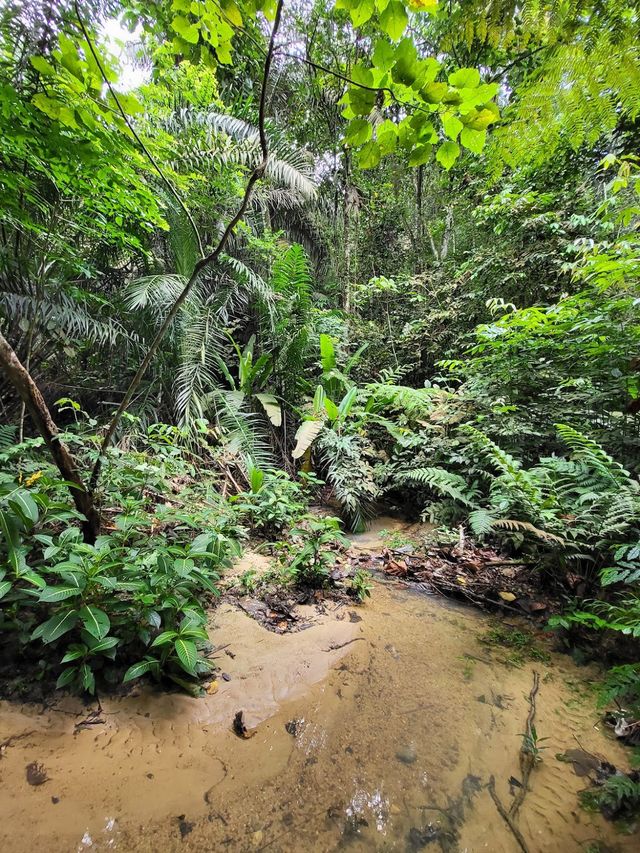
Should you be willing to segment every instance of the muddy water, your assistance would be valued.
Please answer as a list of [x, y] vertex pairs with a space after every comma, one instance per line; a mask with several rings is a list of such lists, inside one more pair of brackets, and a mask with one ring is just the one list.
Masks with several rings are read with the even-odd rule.
[[[226, 604], [214, 614], [214, 638], [229, 645], [217, 658], [230, 680], [220, 679], [218, 692], [201, 700], [140, 690], [125, 699], [104, 701], [99, 716], [86, 720], [91, 709], [68, 699], [48, 709], [0, 705], [0, 743], [12, 737], [0, 755], [0, 849], [5, 853], [76, 851], [292, 851], [379, 851], [433, 849], [511, 853], [520, 849], [484, 786], [493, 774], [497, 793], [507, 808], [511, 801], [508, 778], [519, 777], [518, 754], [535, 667], [541, 676], [535, 725], [545, 747], [517, 822], [530, 851], [638, 850], [638, 838], [621, 837], [604, 820], [579, 809], [575, 797], [583, 782], [555, 755], [578, 744], [625, 767], [626, 754], [599, 729], [586, 669], [576, 669], [568, 658], [553, 656], [551, 663], [509, 668], [499, 661], [503, 652], [477, 642], [489, 624], [483, 615], [399, 588], [377, 585], [373, 601], [360, 608], [336, 607], [306, 631], [281, 637], [267, 632], [243, 613]], [[229, 728], [234, 714], [241, 709], [254, 736], [241, 740]], [[25, 767], [35, 761], [42, 765], [48, 780], [39, 786], [28, 785]]]

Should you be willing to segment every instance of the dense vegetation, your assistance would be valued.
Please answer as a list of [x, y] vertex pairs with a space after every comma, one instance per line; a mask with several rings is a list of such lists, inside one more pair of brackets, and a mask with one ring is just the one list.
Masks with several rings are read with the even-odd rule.
[[[360, 530], [385, 503], [435, 523], [444, 538], [459, 528], [526, 561], [537, 584], [564, 602], [555, 628], [602, 638], [599, 655], [615, 655], [604, 694], [640, 716], [640, 433], [640, 15], [631, 0], [489, 0], [336, 0], [335, 4], [284, 0], [14, 2], [3, 4], [0, 32], [1, 173], [0, 286], [0, 626], [5, 676], [21, 653], [29, 671], [82, 691], [151, 673], [192, 689], [209, 667], [206, 610], [221, 574], [251, 534], [279, 544], [280, 583], [314, 587], [330, 583], [336, 550], [343, 547], [339, 521], [309, 512], [309, 503], [330, 503], [347, 529]], [[361, 572], [346, 582], [350, 593], [364, 599], [371, 587]], [[122, 43], [113, 36], [115, 19], [130, 32]]]

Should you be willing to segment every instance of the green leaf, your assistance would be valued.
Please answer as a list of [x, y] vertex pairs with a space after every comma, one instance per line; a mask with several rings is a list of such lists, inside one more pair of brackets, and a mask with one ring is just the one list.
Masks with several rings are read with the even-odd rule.
[[480, 83], [480, 74], [478, 70], [474, 68], [462, 68], [449, 75], [448, 80], [451, 85], [457, 88], [476, 88]]
[[127, 682], [140, 677], [145, 674], [151, 671], [157, 670], [158, 666], [158, 661], [154, 659], [147, 659], [134, 664], [128, 668], [123, 678], [123, 683]]
[[7, 548], [9, 563], [15, 574], [20, 574], [21, 570], [25, 567], [24, 553], [21, 545], [20, 528], [19, 529], [20, 521], [12, 514], [0, 509], [0, 529], [3, 534]]
[[85, 605], [79, 612], [79, 616], [89, 634], [100, 640], [107, 635], [110, 627], [110, 621], [108, 615], [103, 611], [92, 605]]
[[50, 76], [55, 74], [55, 70], [48, 60], [42, 56], [31, 56], [29, 60], [31, 64], [41, 75]]
[[411, 87], [416, 80], [420, 69], [417, 58], [417, 52], [415, 46], [410, 38], [404, 38], [398, 45], [395, 53], [396, 61], [392, 69], [392, 79], [396, 82]]
[[354, 27], [360, 27], [370, 19], [373, 14], [375, 6], [374, 0], [358, 0], [350, 7], [350, 14]]
[[335, 420], [339, 417], [339, 412], [338, 408], [334, 402], [327, 397], [325, 397], [324, 402], [324, 406], [328, 416], [330, 420]]
[[442, 115], [442, 123], [445, 133], [450, 139], [455, 140], [464, 126], [461, 120], [454, 115], [448, 114]]
[[363, 169], [375, 168], [379, 163], [381, 159], [381, 152], [380, 147], [376, 141], [370, 140], [372, 141], [367, 142], [358, 153], [358, 164], [362, 170]]
[[342, 418], [346, 418], [348, 416], [357, 397], [358, 391], [357, 387], [353, 387], [345, 394], [338, 407], [339, 414]]
[[2, 581], [0, 584], [0, 600], [11, 590], [12, 586], [10, 581]]
[[41, 638], [45, 644], [51, 643], [72, 629], [76, 624], [78, 620], [78, 611], [74, 610], [67, 610], [56, 614], [51, 618], [37, 627], [32, 634], [32, 639], [36, 639]]
[[464, 117], [464, 122], [467, 127], [479, 131], [486, 130], [489, 125], [499, 120], [500, 116], [499, 111], [496, 105], [490, 104], [479, 110], [471, 113]]
[[76, 596], [80, 594], [80, 590], [78, 586], [69, 584], [70, 585], [53, 586], [49, 586], [42, 590], [38, 598], [38, 601], [51, 603], [61, 601]]
[[378, 69], [383, 72], [389, 71], [393, 66], [395, 59], [395, 50], [393, 46], [384, 39], [380, 38], [376, 42], [371, 58], [373, 65]]
[[28, 527], [38, 522], [39, 518], [39, 512], [38, 507], [35, 501], [28, 491], [23, 489], [16, 492], [8, 501], [9, 505], [23, 520]]
[[438, 149], [436, 156], [437, 161], [447, 170], [451, 168], [459, 156], [460, 154], [460, 148], [458, 144], [452, 141], [445, 141]]
[[362, 145], [372, 138], [372, 128], [370, 123], [366, 119], [356, 118], [348, 124], [345, 134], [345, 141], [349, 146], [357, 147]]
[[410, 166], [417, 166], [424, 165], [430, 159], [433, 148], [432, 144], [426, 143], [428, 144], [419, 144], [411, 151], [408, 162]]
[[95, 645], [91, 646], [90, 652], [94, 653], [100, 653], [111, 649], [115, 647], [121, 641], [115, 637], [106, 637], [103, 639], [98, 641]]
[[428, 82], [421, 88], [420, 93], [422, 97], [427, 103], [434, 104], [441, 103], [447, 94], [448, 90], [447, 84], [442, 82]]
[[151, 648], [160, 646], [165, 645], [171, 642], [178, 636], [177, 632], [172, 630], [168, 630], [163, 632], [157, 636], [151, 644]]
[[84, 689], [91, 694], [94, 694], [95, 690], [95, 677], [89, 665], [85, 663], [79, 667], [79, 676]]
[[355, 116], [364, 116], [369, 115], [375, 103], [376, 97], [376, 91], [353, 86], [348, 89], [348, 101], [352, 111]]
[[474, 153], [479, 154], [481, 153], [484, 147], [486, 139], [486, 131], [482, 130], [475, 130], [470, 127], [464, 127], [460, 135], [460, 143]]
[[196, 44], [198, 43], [200, 31], [198, 25], [192, 23], [182, 15], [178, 15], [171, 21], [171, 27], [183, 40], [189, 44]]
[[32, 97], [32, 103], [42, 112], [46, 114], [50, 118], [54, 120], [58, 119], [60, 112], [61, 104], [57, 101], [48, 97], [43, 93], [38, 93]]
[[404, 5], [396, 0], [392, 0], [380, 15], [380, 25], [383, 31], [388, 34], [393, 41], [398, 41], [402, 36], [406, 28], [408, 21], [408, 17]]
[[67, 686], [75, 680], [77, 673], [77, 667], [69, 667], [64, 670], [60, 675], [57, 680], [56, 684], [56, 688], [59, 689]]
[[88, 650], [86, 646], [78, 644], [72, 644], [68, 649], [61, 661], [61, 663], [67, 663], [76, 660], [85, 656]]
[[376, 140], [380, 148], [381, 154], [383, 156], [392, 152], [396, 147], [398, 139], [398, 126], [392, 121], [387, 119], [376, 127]]
[[198, 658], [197, 648], [193, 641], [180, 638], [176, 640], [174, 648], [177, 656], [183, 668], [190, 674], [195, 674], [195, 668]]

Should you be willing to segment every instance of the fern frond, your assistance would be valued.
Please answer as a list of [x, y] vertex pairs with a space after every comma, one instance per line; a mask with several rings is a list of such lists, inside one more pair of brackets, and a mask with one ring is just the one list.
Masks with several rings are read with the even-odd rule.
[[512, 519], [497, 519], [492, 522], [492, 527], [506, 529], [517, 532], [522, 532], [529, 533], [545, 541], [561, 545], [567, 545], [566, 541], [561, 537], [547, 531], [539, 528], [528, 522]]

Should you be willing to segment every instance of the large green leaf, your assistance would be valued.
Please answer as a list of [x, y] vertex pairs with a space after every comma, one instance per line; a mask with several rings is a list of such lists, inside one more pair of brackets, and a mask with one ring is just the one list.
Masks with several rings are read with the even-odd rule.
[[345, 141], [348, 145], [356, 147], [364, 144], [371, 138], [372, 132], [372, 125], [365, 119], [359, 118], [355, 118], [348, 125], [345, 132]]
[[470, 127], [464, 127], [460, 135], [460, 141], [462, 145], [474, 153], [479, 154], [481, 153], [484, 147], [486, 139], [486, 131], [482, 130], [475, 130]]
[[108, 633], [110, 626], [110, 621], [108, 615], [102, 610], [92, 605], [86, 605], [79, 611], [79, 617], [82, 621], [86, 630], [94, 637], [99, 640], [105, 637]]
[[10, 581], [2, 581], [0, 584], [0, 600], [11, 590], [12, 585]]
[[27, 490], [21, 489], [13, 494], [8, 501], [9, 505], [23, 520], [26, 526], [29, 527], [38, 522], [39, 518], [39, 512], [37, 504]]
[[6, 545], [9, 563], [15, 574], [19, 574], [25, 565], [24, 556], [21, 544], [21, 540], [19, 526], [20, 522], [13, 514], [4, 510], [0, 510], [0, 532], [2, 532]]
[[194, 674], [198, 656], [197, 649], [194, 641], [186, 639], [180, 638], [176, 640], [174, 647], [176, 654], [183, 668], [190, 674]]
[[358, 165], [363, 169], [375, 168], [379, 164], [382, 155], [379, 144], [375, 141], [371, 140], [362, 147], [358, 153]]
[[380, 25], [382, 30], [389, 35], [393, 41], [398, 41], [405, 31], [408, 21], [408, 17], [404, 5], [396, 0], [392, 0], [380, 15]]
[[199, 28], [197, 24], [191, 23], [188, 19], [181, 15], [178, 15], [172, 20], [171, 25], [172, 29], [185, 41], [189, 44], [197, 44], [199, 39]]
[[32, 634], [32, 639], [36, 639], [41, 638], [45, 644], [51, 643], [72, 629], [78, 621], [79, 615], [77, 610], [73, 609], [59, 612], [48, 620], [37, 627]]
[[157, 670], [158, 666], [158, 661], [154, 659], [147, 659], [134, 664], [128, 668], [123, 678], [123, 683], [125, 683], [136, 678], [140, 677], [148, 672]]
[[452, 141], [445, 141], [439, 148], [436, 155], [437, 160], [447, 171], [451, 168], [459, 156], [460, 154], [460, 148], [458, 144]]
[[38, 598], [39, 601], [45, 603], [50, 603], [57, 602], [76, 596], [80, 594], [80, 590], [77, 585], [67, 584], [69, 585], [53, 586], [49, 586], [42, 590]]
[[480, 72], [475, 68], [461, 68], [449, 75], [448, 79], [450, 84], [458, 88], [476, 88], [480, 83]]

